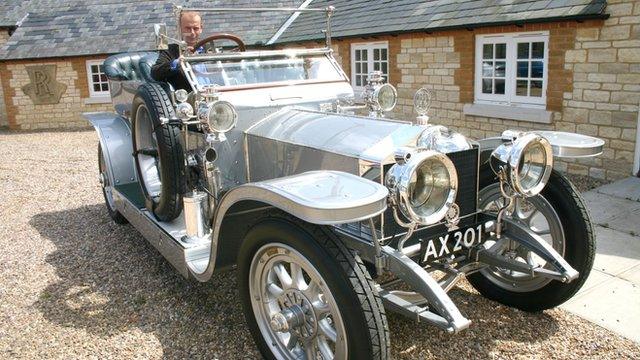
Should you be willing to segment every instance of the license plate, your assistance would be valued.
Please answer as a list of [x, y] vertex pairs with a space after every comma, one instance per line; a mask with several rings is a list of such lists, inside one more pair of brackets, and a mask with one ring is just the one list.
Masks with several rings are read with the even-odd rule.
[[442, 235], [436, 238], [427, 240], [422, 240], [421, 245], [421, 259], [423, 263], [450, 256], [480, 244], [484, 241], [485, 231], [485, 227], [483, 223], [473, 225], [473, 226], [452, 231], [447, 234]]

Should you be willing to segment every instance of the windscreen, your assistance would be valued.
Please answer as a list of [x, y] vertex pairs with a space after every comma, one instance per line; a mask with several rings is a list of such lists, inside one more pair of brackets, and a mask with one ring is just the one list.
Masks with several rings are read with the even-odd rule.
[[326, 56], [316, 56], [314, 57], [293, 57], [266, 59], [248, 59], [225, 62], [219, 61], [208, 61], [197, 63], [192, 63], [192, 69], [200, 85], [236, 86], [278, 83], [295, 82], [315, 82], [338, 81], [344, 80], [341, 74]]

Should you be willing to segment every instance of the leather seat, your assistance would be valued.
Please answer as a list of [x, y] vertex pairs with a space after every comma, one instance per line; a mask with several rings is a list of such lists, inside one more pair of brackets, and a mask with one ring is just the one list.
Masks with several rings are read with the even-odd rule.
[[151, 68], [159, 55], [155, 52], [137, 52], [135, 53], [124, 53], [111, 56], [104, 61], [104, 71], [109, 80], [114, 81], [125, 81], [130, 80], [149, 81], [153, 81], [150, 74], [151, 72]]

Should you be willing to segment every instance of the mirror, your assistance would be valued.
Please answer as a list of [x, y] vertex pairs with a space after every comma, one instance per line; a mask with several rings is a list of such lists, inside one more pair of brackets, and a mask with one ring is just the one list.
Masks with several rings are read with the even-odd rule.
[[156, 48], [159, 50], [164, 50], [168, 49], [168, 40], [167, 33], [166, 24], [162, 23], [160, 24], [154, 24], [154, 31], [156, 38]]

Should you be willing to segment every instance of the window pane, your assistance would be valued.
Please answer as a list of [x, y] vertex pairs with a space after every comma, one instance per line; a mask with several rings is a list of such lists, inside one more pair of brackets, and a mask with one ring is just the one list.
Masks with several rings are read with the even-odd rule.
[[495, 93], [498, 94], [505, 94], [505, 80], [503, 79], [495, 79]]
[[100, 79], [99, 75], [95, 74], [91, 76], [93, 77], [92, 78], [93, 82], [99, 82], [100, 80]]
[[532, 61], [531, 64], [532, 69], [531, 70], [531, 77], [534, 78], [542, 78], [543, 76], [543, 62], [539, 61]]
[[356, 65], [355, 72], [357, 74], [358, 74], [362, 72], [361, 69], [361, 63], [357, 62], [356, 61], [355, 67]]
[[482, 71], [483, 77], [489, 77], [493, 76], [493, 62], [483, 62], [483, 69]]
[[531, 81], [530, 84], [530, 96], [535, 97], [542, 97], [542, 81]]
[[487, 94], [491, 94], [492, 92], [492, 79], [483, 79], [482, 82], [482, 92]]
[[380, 64], [379, 62], [375, 62], [374, 64], [374, 68], [373, 70], [375, 71], [380, 70]]
[[104, 83], [101, 85], [102, 91], [106, 91], [110, 90], [108, 88], [108, 84]]
[[99, 71], [98, 65], [91, 65], [91, 72], [94, 73], [98, 73]]
[[101, 91], [100, 90], [100, 84], [93, 84], [93, 90], [97, 92]]
[[531, 57], [536, 59], [540, 59], [544, 58], [544, 42], [536, 42], [532, 43], [532, 55]]
[[519, 61], [518, 63], [517, 61], [517, 77], [525, 77], [523, 78], [529, 77], [529, 62], [527, 61], [521, 62], [523, 61]]
[[387, 65], [387, 64], [388, 63], [384, 62], [380, 65], [382, 65], [382, 71], [384, 74], [388, 74]]
[[378, 49], [374, 49], [374, 54], [373, 52], [374, 60], [378, 61], [379, 59], [380, 61], [380, 50]]
[[529, 44], [531, 43], [518, 43], [517, 58], [520, 59], [528, 59], [529, 57]]
[[368, 63], [362, 63], [362, 73], [367, 74], [368, 74]]
[[483, 59], [492, 59], [493, 57], [493, 44], [484, 44], [483, 47]]
[[105, 74], [101, 73], [103, 74], [100, 74], [100, 81], [103, 82], [107, 82], [107, 78]]
[[381, 60], [386, 60], [384, 61], [388, 60], [387, 55], [387, 49], [381, 49]]
[[360, 50], [356, 50], [355, 53], [355, 59], [356, 61], [360, 61], [361, 59], [361, 52]]
[[505, 77], [506, 62], [496, 62], [495, 65], [495, 77]]
[[519, 96], [527, 96], [528, 81], [526, 80], [517, 80], [516, 87], [516, 95]]
[[362, 86], [361, 77], [361, 75], [356, 75], [356, 86]]
[[495, 58], [498, 59], [505, 59], [506, 57], [506, 44], [496, 44], [496, 53]]
[[362, 54], [362, 60], [364, 61], [368, 60], [368, 51], [364, 50], [363, 49], [361, 56]]

